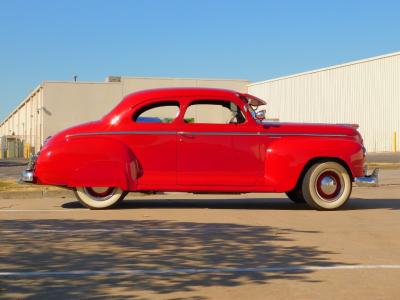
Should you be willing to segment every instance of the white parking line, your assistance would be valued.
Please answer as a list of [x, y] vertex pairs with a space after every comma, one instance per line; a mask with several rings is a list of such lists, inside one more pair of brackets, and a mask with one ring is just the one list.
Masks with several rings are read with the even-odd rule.
[[214, 274], [235, 273], [256, 273], [293, 272], [308, 271], [331, 270], [349, 270], [372, 269], [400, 269], [400, 265], [334, 265], [332, 266], [297, 266], [269, 267], [247, 268], [198, 268], [168, 269], [164, 270], [152, 269], [124, 270], [87, 270], [65, 271], [30, 271], [24, 272], [20, 271], [16, 272], [0, 272], [1, 277], [9, 276], [22, 277], [33, 277], [56, 276], [81, 276], [104, 275], [164, 275], [210, 273]]

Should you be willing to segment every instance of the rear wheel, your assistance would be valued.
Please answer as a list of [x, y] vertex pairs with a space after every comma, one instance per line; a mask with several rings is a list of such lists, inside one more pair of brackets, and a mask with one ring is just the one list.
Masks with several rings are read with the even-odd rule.
[[81, 204], [91, 209], [101, 209], [110, 208], [116, 205], [123, 200], [127, 193], [119, 188], [115, 187], [77, 187], [74, 191], [76, 197]]
[[330, 161], [331, 162], [326, 162], [314, 164], [305, 174], [302, 184], [302, 191], [305, 201], [313, 208], [320, 210], [332, 210], [337, 209], [344, 205], [348, 200], [350, 196], [352, 188], [352, 184], [350, 176], [348, 172], [341, 164]]

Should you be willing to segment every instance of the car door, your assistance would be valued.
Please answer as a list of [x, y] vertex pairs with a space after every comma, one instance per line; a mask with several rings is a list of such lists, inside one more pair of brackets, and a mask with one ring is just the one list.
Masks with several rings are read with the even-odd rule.
[[164, 99], [149, 101], [133, 109], [129, 127], [129, 136], [126, 142], [137, 159], [140, 172], [138, 182], [139, 186], [176, 186], [176, 167], [177, 163], [176, 158], [177, 149], [176, 140], [176, 126], [175, 122], [180, 110], [180, 104], [178, 100]]
[[185, 113], [178, 126], [177, 157], [177, 181], [179, 185], [218, 186], [232, 186], [255, 185], [261, 180], [263, 168], [260, 156], [260, 137], [253, 127], [249, 125], [238, 103], [223, 99], [198, 99], [194, 98], [189, 100], [184, 109]]

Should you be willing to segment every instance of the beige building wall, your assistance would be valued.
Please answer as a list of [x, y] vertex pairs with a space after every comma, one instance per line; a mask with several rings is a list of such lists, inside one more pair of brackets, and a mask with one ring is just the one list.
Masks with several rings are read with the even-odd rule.
[[[43, 90], [42, 86], [39, 86], [26, 98], [16, 108], [0, 125], [1, 149], [0, 154], [0, 158], [9, 157], [14, 157], [15, 151], [27, 157], [30, 153], [35, 151], [40, 148], [42, 137], [41, 133], [43, 123], [40, 111], [43, 101]], [[8, 144], [14, 144], [11, 146]]]
[[[23, 153], [26, 158], [31, 153], [37, 152], [45, 139], [66, 128], [82, 123], [99, 119], [107, 113], [121, 101], [124, 96], [133, 92], [146, 89], [168, 87], [211, 87], [231, 89], [239, 91], [246, 91], [248, 82], [244, 80], [166, 78], [149, 78], [121, 77], [119, 82], [85, 82], [45, 81], [30, 94], [0, 125], [0, 137], [11, 136], [11, 140], [17, 138], [23, 142]], [[1, 148], [5, 147], [5, 139], [1, 139]], [[0, 151], [0, 157], [5, 155]]]
[[43, 133], [42, 140], [66, 128], [82, 123], [92, 121], [99, 119], [112, 109], [122, 97], [122, 87], [120, 83], [110, 83], [60, 82], [43, 82], [43, 90], [44, 104], [41, 110], [43, 118]]
[[81, 82], [44, 82], [43, 86], [44, 92], [43, 120], [45, 125], [44, 127], [43, 138], [50, 136], [63, 129], [78, 124], [99, 119], [107, 113], [119, 103], [123, 97], [133, 92], [141, 90], [166, 87], [214, 87], [232, 89], [240, 91], [245, 91], [249, 82], [244, 80], [219, 80], [197, 79], [161, 78], [146, 78], [122, 77], [120, 82], [89, 83]]

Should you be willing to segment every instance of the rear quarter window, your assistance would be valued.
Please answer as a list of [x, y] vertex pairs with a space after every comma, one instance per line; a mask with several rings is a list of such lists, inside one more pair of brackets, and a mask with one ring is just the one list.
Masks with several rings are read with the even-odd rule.
[[172, 123], [178, 116], [180, 111], [180, 107], [179, 102], [175, 101], [162, 101], [164, 102], [159, 102], [146, 105], [134, 113], [133, 117], [133, 121], [137, 123]]

